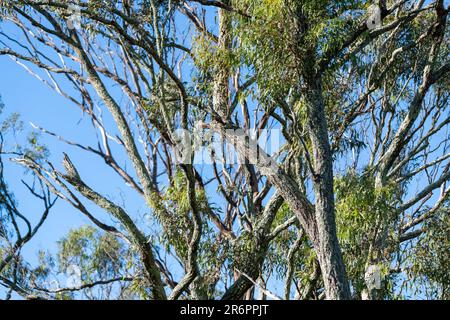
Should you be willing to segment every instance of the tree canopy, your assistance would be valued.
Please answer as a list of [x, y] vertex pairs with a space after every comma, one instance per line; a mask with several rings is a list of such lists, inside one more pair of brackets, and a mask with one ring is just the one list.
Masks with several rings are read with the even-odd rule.
[[[25, 298], [56, 299], [362, 299], [449, 298], [450, 211], [449, 57], [448, 8], [443, 0], [364, 1], [360, 0], [166, 0], [68, 1], [0, 0], [0, 64], [9, 57], [44, 85], [54, 90], [87, 117], [96, 133], [89, 144], [81, 143], [42, 127], [24, 127], [18, 114], [8, 114], [8, 106], [0, 108], [2, 118], [0, 134], [0, 283], [8, 299], [14, 294]], [[70, 231], [58, 244], [57, 252], [36, 251], [39, 263], [29, 263], [22, 250], [38, 232], [45, 231], [47, 217], [59, 200], [89, 219], [90, 224]], [[125, 197], [131, 192], [140, 196], [148, 211], [144, 221], [120, 202], [119, 195], [112, 196], [84, 177], [82, 167], [95, 158], [103, 160], [103, 165], [121, 179]], [[35, 213], [21, 211], [19, 205], [30, 198], [17, 198], [4, 174], [10, 165], [22, 166], [29, 195], [43, 204], [38, 221]], [[39, 141], [43, 134], [67, 143], [62, 163], [51, 161], [52, 145]], [[65, 273], [69, 285], [48, 285], [57, 273]], [[14, 135], [27, 135], [24, 144], [12, 143]], [[74, 152], [85, 154], [84, 162], [71, 160]], [[103, 216], [92, 212], [92, 206], [102, 210]]]

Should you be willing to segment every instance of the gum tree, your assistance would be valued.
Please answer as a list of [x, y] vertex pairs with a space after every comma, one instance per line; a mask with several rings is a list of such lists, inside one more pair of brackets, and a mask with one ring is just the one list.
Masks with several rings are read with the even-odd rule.
[[[136, 281], [140, 296], [157, 299], [202, 298], [242, 299], [277, 297], [266, 284], [270, 278], [284, 281], [283, 298], [313, 299], [394, 298], [425, 285], [430, 296], [444, 298], [447, 291], [448, 247], [449, 116], [448, 109], [448, 10], [443, 1], [296, 1], [292, 0], [154, 1], [2, 1], [2, 24], [9, 27], [0, 33], [0, 54], [12, 59], [88, 115], [99, 135], [96, 147], [71, 141], [41, 127], [38, 129], [100, 159], [144, 200], [160, 232], [151, 234], [127, 210], [84, 181], [82, 171], [65, 154], [62, 169], [23, 154], [12, 160], [31, 170], [41, 184], [89, 218], [93, 225], [118, 241], [131, 258], [127, 277]], [[176, 160], [173, 154], [179, 147], [178, 128], [191, 133], [198, 129], [216, 132], [233, 145], [241, 161], [230, 164], [224, 155], [210, 150], [210, 165]], [[260, 148], [248, 148], [256, 141], [237, 137], [230, 130], [259, 134], [271, 128], [281, 132], [282, 148], [273, 155]], [[182, 266], [183, 274], [175, 274], [161, 257], [160, 244]], [[115, 224], [100, 220], [86, 209], [85, 200], [108, 212]], [[435, 254], [436, 260], [425, 259], [427, 243]], [[24, 35], [18, 40], [8, 33], [13, 27]], [[101, 112], [109, 112], [114, 122], [105, 123]], [[97, 235], [88, 241], [101, 245]]]

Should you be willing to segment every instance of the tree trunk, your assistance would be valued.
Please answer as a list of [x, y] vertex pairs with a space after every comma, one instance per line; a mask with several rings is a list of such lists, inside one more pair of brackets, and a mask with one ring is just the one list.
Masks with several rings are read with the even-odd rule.
[[342, 255], [336, 233], [335, 212], [333, 178], [333, 165], [332, 154], [329, 142], [327, 124], [321, 86], [320, 77], [317, 77], [308, 84], [308, 89], [305, 96], [307, 105], [309, 135], [311, 140], [313, 153], [313, 183], [315, 195], [315, 220], [317, 232], [316, 246], [318, 259], [323, 277], [326, 295], [327, 299], [350, 299], [351, 296]]
[[336, 233], [333, 175], [333, 162], [331, 149], [329, 141], [328, 129], [322, 88], [321, 75], [318, 71], [317, 52], [318, 48], [317, 43], [306, 38], [310, 28], [308, 17], [303, 11], [303, 6], [299, 1], [295, 6], [293, 38], [293, 46], [297, 65], [298, 81], [302, 91], [299, 96], [306, 101], [307, 121], [307, 127], [312, 147], [312, 177], [315, 196], [314, 223], [316, 236], [314, 244], [319, 262], [324, 283], [326, 296], [327, 299], [350, 299], [351, 295], [342, 255]]
[[331, 152], [328, 143], [329, 159], [325, 161], [326, 157], [319, 151], [318, 163], [322, 165], [317, 168], [323, 171], [324, 178], [315, 180], [316, 198], [316, 204], [319, 208], [314, 209], [307, 199], [302, 193], [293, 179], [274, 163], [271, 159], [262, 149], [257, 147], [257, 141], [249, 141], [250, 145], [243, 139], [236, 139], [231, 130], [226, 130], [219, 124], [212, 124], [211, 129], [224, 135], [228, 142], [233, 144], [239, 154], [253, 163], [258, 163], [258, 168], [276, 188], [278, 193], [286, 202], [297, 217], [315, 248], [321, 268], [326, 292], [328, 299], [350, 299], [350, 292], [346, 276], [345, 269], [337, 238], [335, 225], [334, 210], [333, 176], [331, 158]]
[[[230, 49], [231, 45], [231, 34], [230, 30], [231, 24], [231, 18], [229, 13], [223, 9], [218, 9], [219, 21], [219, 32], [217, 45], [220, 58], [218, 64], [214, 69], [215, 74], [213, 86], [213, 110], [218, 113], [224, 122], [226, 122], [228, 114], [229, 81], [230, 79], [230, 69], [227, 61], [224, 61], [226, 56], [224, 53]], [[229, 0], [224, 0], [224, 4], [228, 5]]]

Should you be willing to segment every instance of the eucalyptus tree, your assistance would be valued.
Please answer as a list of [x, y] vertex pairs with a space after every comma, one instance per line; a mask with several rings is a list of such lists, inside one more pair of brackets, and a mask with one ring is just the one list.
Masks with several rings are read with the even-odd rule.
[[[82, 213], [106, 235], [78, 232], [96, 247], [114, 239], [117, 257], [131, 261], [126, 266], [115, 267], [94, 285], [125, 283], [124, 272], [135, 285], [122, 287], [133, 294], [156, 299], [229, 299], [278, 298], [269, 280], [284, 281], [284, 298], [311, 299], [390, 298], [405, 297], [416, 289], [438, 299], [448, 297], [449, 185], [450, 173], [448, 88], [448, 9], [443, 0], [427, 1], [288, 0], [156, 1], [69, 1], [6, 0], [1, 3], [2, 25], [0, 55], [9, 56], [44, 84], [66, 98], [87, 115], [99, 133], [96, 147], [68, 140], [44, 128], [38, 129], [100, 159], [144, 200], [159, 231], [148, 232], [131, 213], [88, 184], [67, 154], [62, 169], [24, 154], [12, 160], [31, 170], [41, 185]], [[208, 149], [209, 163], [197, 163], [192, 154], [180, 162], [180, 136], [176, 130], [220, 134], [219, 148]], [[281, 148], [269, 154], [256, 140], [275, 136], [279, 131]], [[85, 200], [103, 209], [115, 222], [103, 222], [86, 209]], [[177, 274], [161, 256], [162, 249], [182, 265], [183, 275]], [[222, 151], [231, 142], [241, 161], [232, 162]], [[29, 292], [45, 292], [53, 298], [56, 292], [30, 284]], [[101, 118], [105, 110], [113, 117], [113, 126]], [[19, 39], [10, 35], [13, 27], [24, 35]], [[124, 154], [132, 169], [127, 169], [122, 160]]]
[[[47, 152], [46, 148], [39, 143], [35, 134], [30, 134], [27, 138], [27, 142], [23, 145], [19, 146], [6, 143], [6, 137], [14, 133], [22, 130], [23, 125], [19, 118], [18, 114], [11, 114], [0, 122], [0, 233], [0, 282], [8, 289], [6, 298], [11, 298], [13, 291], [27, 298], [35, 298], [39, 296], [33, 294], [29, 289], [28, 281], [30, 277], [29, 269], [26, 263], [22, 258], [21, 253], [23, 249], [43, 226], [47, 218], [55, 204], [57, 199], [44, 184], [39, 181], [29, 184], [22, 179], [22, 182], [29, 192], [30, 197], [36, 198], [39, 203], [42, 203], [42, 209], [35, 208], [41, 212], [36, 213], [24, 212], [20, 209], [15, 195], [10, 189], [5, 177], [5, 167], [3, 157], [5, 155], [25, 155], [31, 159], [38, 162], [45, 158]], [[3, 112], [4, 104], [0, 101], [0, 116]]]

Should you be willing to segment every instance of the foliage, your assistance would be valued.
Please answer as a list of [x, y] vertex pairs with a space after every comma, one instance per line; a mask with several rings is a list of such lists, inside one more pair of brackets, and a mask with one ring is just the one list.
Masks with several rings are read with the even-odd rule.
[[[284, 295], [310, 299], [349, 298], [346, 276], [350, 280], [351, 294], [358, 299], [369, 293], [365, 277], [371, 266], [381, 269], [382, 288], [370, 298], [390, 299], [407, 297], [411, 293], [430, 298], [448, 298], [449, 232], [448, 205], [449, 159], [448, 78], [448, 13], [439, 1], [376, 1], [383, 14], [382, 25], [372, 29], [366, 23], [373, 0], [332, 0], [118, 1], [80, 1], [81, 27], [73, 29], [68, 22], [74, 13], [66, 1], [33, 2], [6, 0], [0, 5], [0, 9], [0, 56], [8, 56], [42, 82], [80, 108], [96, 133], [96, 142], [81, 135], [68, 139], [46, 130], [28, 132], [17, 112], [0, 120], [0, 275], [11, 282], [0, 282], [9, 295], [63, 299], [134, 298], [163, 299], [172, 294], [179, 299], [247, 298], [255, 295], [249, 276], [256, 282], [266, 282], [268, 289], [295, 288]], [[171, 132], [177, 128], [220, 130], [231, 128], [263, 130], [281, 129], [282, 150], [274, 158], [279, 167], [264, 168], [252, 163], [226, 163], [179, 165], [173, 157], [179, 139]], [[56, 252], [40, 251], [35, 265], [27, 264], [23, 248], [43, 226], [55, 198], [81, 213], [93, 224], [72, 230], [59, 241]], [[96, 187], [99, 177], [84, 177], [87, 158], [65, 155], [62, 169], [43, 142], [42, 133], [68, 144], [70, 148], [99, 159], [124, 185], [104, 183]], [[45, 207], [41, 222], [35, 225], [36, 211], [22, 213], [20, 209], [29, 199], [17, 199], [5, 177], [4, 162], [10, 156], [30, 174], [23, 177], [24, 188]], [[74, 269], [80, 270], [78, 288], [61, 288]], [[120, 205], [105, 194], [116, 187], [123, 198]], [[145, 207], [147, 224], [143, 226], [135, 205]], [[325, 272], [322, 263], [336, 271], [332, 278]], [[127, 206], [135, 191], [141, 201]], [[202, 135], [197, 141], [204, 147], [210, 142]], [[244, 150], [236, 150], [240, 158], [245, 158]], [[225, 141], [215, 141], [225, 150]], [[48, 283], [59, 282], [56, 289]]]
[[367, 172], [360, 175], [351, 172], [335, 180], [336, 198], [336, 220], [339, 240], [342, 248], [349, 278], [356, 292], [360, 293], [365, 287], [364, 275], [369, 264], [376, 259], [384, 268], [384, 276], [388, 275], [390, 260], [380, 248], [378, 242], [385, 237], [394, 237], [386, 230], [392, 230], [396, 223], [397, 215], [396, 207], [399, 197], [397, 186], [388, 186], [381, 189], [376, 189], [373, 177]]
[[[426, 223], [424, 227], [427, 231], [418, 240], [415, 246], [411, 249], [412, 253], [410, 258], [409, 277], [416, 280], [412, 284], [421, 294], [430, 299], [437, 299], [448, 300], [450, 292], [450, 272], [448, 268], [450, 260], [450, 218], [448, 214], [449, 206], [443, 208], [442, 212]], [[431, 286], [427, 285], [431, 282]]]

